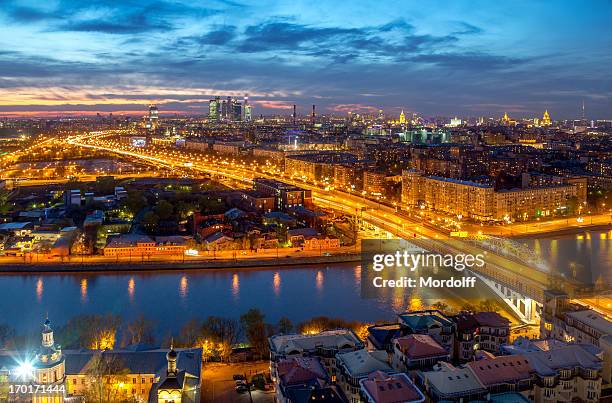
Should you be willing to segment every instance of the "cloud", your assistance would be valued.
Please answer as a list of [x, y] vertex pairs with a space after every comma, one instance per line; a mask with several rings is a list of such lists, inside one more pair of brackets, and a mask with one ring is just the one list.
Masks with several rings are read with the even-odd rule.
[[357, 113], [373, 113], [378, 112], [379, 108], [373, 106], [361, 104], [338, 104], [334, 105], [331, 105], [329, 109], [334, 112], [346, 113], [350, 112]]
[[211, 31], [197, 39], [197, 42], [208, 45], [225, 45], [229, 42], [236, 37], [236, 26], [224, 26], [224, 27], [217, 29]]
[[293, 103], [287, 101], [271, 100], [256, 100], [250, 102], [259, 107], [267, 109], [280, 110], [288, 110], [293, 108]]
[[167, 31], [173, 28], [171, 24], [165, 21], [150, 18], [146, 13], [139, 13], [111, 20], [109, 19], [94, 19], [70, 22], [59, 25], [56, 29], [60, 31], [68, 31], [95, 32], [111, 34], [131, 34], [148, 32], [153, 31]]
[[451, 53], [429, 54], [423, 54], [404, 59], [405, 61], [409, 61], [434, 65], [445, 68], [451, 69], [479, 71], [506, 69], [513, 68], [526, 63], [531, 59], [523, 58], [502, 56], [483, 53], [469, 52], [464, 53]]

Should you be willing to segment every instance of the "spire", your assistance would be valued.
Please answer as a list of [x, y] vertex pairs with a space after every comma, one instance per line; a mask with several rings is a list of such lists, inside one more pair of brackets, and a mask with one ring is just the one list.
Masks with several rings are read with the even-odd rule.
[[550, 126], [552, 123], [550, 116], [547, 110], [545, 110], [541, 123], [542, 126]]

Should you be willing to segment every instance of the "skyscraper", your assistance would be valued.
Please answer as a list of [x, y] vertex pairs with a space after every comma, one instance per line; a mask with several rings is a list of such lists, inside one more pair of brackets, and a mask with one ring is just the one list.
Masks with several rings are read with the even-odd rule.
[[209, 103], [209, 119], [212, 121], [218, 121], [220, 117], [219, 112], [220, 114], [220, 97], [214, 97], [216, 98], [210, 100]]
[[231, 97], [228, 96], [225, 100], [221, 101], [221, 108], [220, 119], [225, 121], [230, 120], [231, 120], [232, 108], [232, 101]]
[[242, 119], [242, 103], [235, 99], [231, 101], [231, 115], [229, 120], [234, 121], [241, 121]]
[[156, 106], [156, 105], [151, 104], [149, 107], [148, 117], [146, 127], [150, 130], [156, 130], [156, 129], [158, 125], [158, 110]]
[[252, 108], [248, 101], [248, 94], [245, 94], [243, 108], [243, 120], [249, 123], [252, 119]]

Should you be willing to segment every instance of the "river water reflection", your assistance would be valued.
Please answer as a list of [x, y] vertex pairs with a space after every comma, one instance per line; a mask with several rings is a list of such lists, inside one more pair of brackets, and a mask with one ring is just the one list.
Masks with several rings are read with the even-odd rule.
[[[393, 320], [395, 312], [426, 307], [440, 301], [457, 308], [466, 303], [477, 304], [481, 300], [495, 298], [491, 290], [478, 281], [476, 289], [433, 289], [419, 290], [389, 289], [374, 299], [361, 299], [361, 266], [356, 263], [327, 266], [293, 267], [266, 269], [181, 271], [90, 274], [7, 275], [0, 278], [0, 323], [8, 324], [20, 332], [35, 330], [47, 311], [56, 324], [64, 324], [69, 318], [82, 314], [116, 314], [128, 321], [142, 315], [157, 322], [157, 333], [165, 335], [172, 331], [177, 332], [184, 323], [195, 318], [203, 319], [210, 315], [237, 318], [248, 309], [255, 307], [265, 313], [267, 322], [274, 323], [282, 316], [287, 316], [295, 323], [320, 315], [363, 321]], [[610, 243], [601, 242], [598, 250], [604, 254], [604, 263], [594, 277], [602, 275], [608, 282], [612, 271]], [[547, 251], [552, 258], [565, 259], [559, 252], [553, 253], [555, 246], [540, 240], [540, 249]]]
[[47, 312], [59, 325], [75, 315], [113, 313], [129, 320], [142, 315], [157, 322], [158, 332], [163, 333], [178, 328], [191, 319], [213, 315], [237, 318], [248, 309], [256, 307], [266, 314], [266, 320], [273, 323], [283, 316], [289, 316], [295, 323], [309, 318], [322, 315], [367, 321], [394, 319], [394, 312], [425, 307], [439, 301], [453, 305], [494, 296], [483, 286], [478, 287], [475, 292], [459, 292], [440, 289], [422, 290], [417, 293], [400, 290], [392, 290], [377, 299], [362, 299], [360, 295], [361, 265], [352, 263], [328, 266], [294, 267], [267, 269], [189, 271], [181, 272], [156, 272], [89, 274], [10, 275], [0, 278], [0, 323], [8, 323], [19, 331], [35, 328]]

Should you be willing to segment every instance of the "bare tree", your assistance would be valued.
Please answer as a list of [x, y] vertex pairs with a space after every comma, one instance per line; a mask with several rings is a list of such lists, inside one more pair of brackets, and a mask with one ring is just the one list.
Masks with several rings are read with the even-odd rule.
[[111, 354], [104, 352], [94, 354], [91, 359], [85, 367], [86, 387], [84, 395], [87, 402], [95, 402], [99, 403], [112, 402], [128, 401], [128, 395], [124, 388], [127, 384], [129, 371], [121, 360], [115, 354]]
[[142, 314], [139, 317], [132, 321], [127, 323], [125, 327], [127, 335], [127, 344], [136, 344], [141, 343], [154, 344], [154, 322], [146, 319]]

